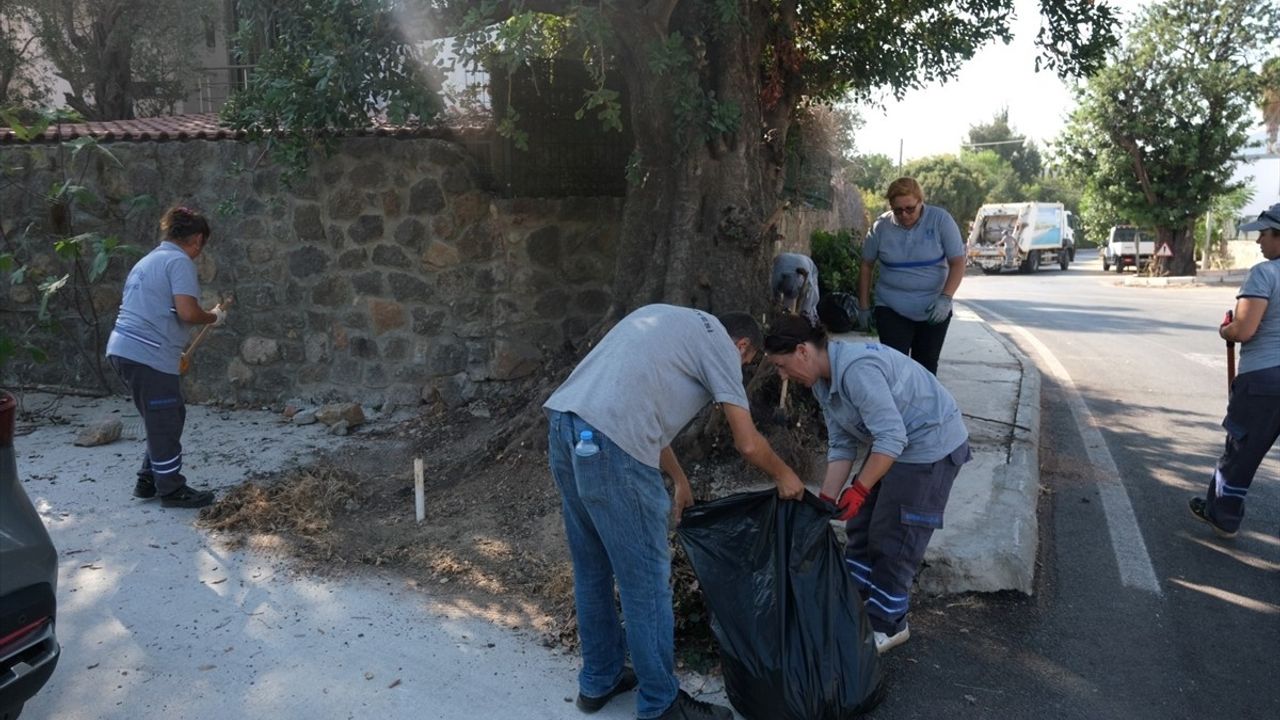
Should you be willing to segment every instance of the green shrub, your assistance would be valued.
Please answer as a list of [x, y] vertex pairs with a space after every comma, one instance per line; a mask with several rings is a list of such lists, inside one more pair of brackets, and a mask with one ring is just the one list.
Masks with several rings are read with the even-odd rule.
[[842, 230], [835, 233], [818, 230], [811, 237], [811, 246], [810, 255], [818, 269], [820, 294], [825, 295], [831, 292], [843, 292], [857, 295], [858, 279], [861, 262], [860, 246], [855, 248], [850, 230]]

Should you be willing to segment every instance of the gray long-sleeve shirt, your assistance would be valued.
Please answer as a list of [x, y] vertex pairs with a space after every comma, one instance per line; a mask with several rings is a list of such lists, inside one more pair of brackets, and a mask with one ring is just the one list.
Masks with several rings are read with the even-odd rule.
[[819, 297], [818, 278], [818, 270], [814, 262], [806, 255], [798, 253], [783, 253], [774, 258], [771, 276], [771, 287], [775, 297], [781, 296], [788, 305], [795, 303], [797, 312], [803, 315], [812, 322], [817, 320], [817, 306]]
[[823, 411], [829, 438], [828, 462], [856, 459], [859, 442], [871, 443], [871, 451], [888, 455], [900, 462], [924, 464], [939, 461], [968, 439], [968, 433], [955, 400], [942, 384], [920, 364], [890, 347], [875, 343], [830, 342], [828, 348], [832, 378], [814, 383], [813, 392]]

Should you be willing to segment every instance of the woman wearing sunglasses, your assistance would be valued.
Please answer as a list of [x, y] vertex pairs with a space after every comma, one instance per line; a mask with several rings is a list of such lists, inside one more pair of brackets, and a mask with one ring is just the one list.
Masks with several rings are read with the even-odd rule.
[[[967, 430], [954, 398], [934, 376], [902, 354], [877, 342], [829, 342], [825, 330], [800, 316], [788, 315], [775, 321], [764, 341], [766, 356], [785, 377], [810, 387], [822, 410], [828, 433], [828, 455], [820, 497], [837, 506], [839, 518], [847, 522], [846, 566], [861, 592], [879, 652], [885, 652], [910, 638], [907, 620], [910, 590], [933, 531], [941, 527], [949, 493], [961, 466], [971, 458]], [[870, 446], [865, 460], [849, 484], [860, 442]]]
[[[924, 194], [918, 182], [909, 176], [892, 181], [885, 193], [891, 209], [877, 218], [863, 245], [858, 295], [861, 308], [874, 308], [874, 318], [881, 342], [909, 356], [936, 376], [938, 361], [952, 314], [952, 299], [965, 273], [965, 246], [956, 222], [945, 209], [924, 204]], [[871, 279], [878, 263], [880, 272], [874, 288], [874, 307], [871, 303]]]

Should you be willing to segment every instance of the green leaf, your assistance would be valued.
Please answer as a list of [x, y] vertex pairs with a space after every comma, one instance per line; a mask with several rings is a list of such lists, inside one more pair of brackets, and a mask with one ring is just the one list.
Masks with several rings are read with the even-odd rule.
[[9, 272], [14, 266], [16, 262], [12, 253], [0, 253], [0, 272]]
[[88, 279], [90, 283], [96, 282], [100, 278], [107, 268], [110, 260], [110, 255], [108, 251], [102, 250], [95, 255], [93, 263], [90, 269]]
[[0, 116], [19, 140], [23, 142], [28, 142], [42, 135], [52, 123], [48, 118], [42, 118], [29, 126], [22, 123], [15, 112], [9, 111], [0, 111]]

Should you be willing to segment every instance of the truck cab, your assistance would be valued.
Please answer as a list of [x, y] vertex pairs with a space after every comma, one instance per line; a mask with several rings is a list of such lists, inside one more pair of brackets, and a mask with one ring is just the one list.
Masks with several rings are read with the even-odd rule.
[[1122, 273], [1126, 267], [1133, 267], [1138, 270], [1150, 264], [1154, 258], [1155, 250], [1155, 239], [1149, 232], [1131, 225], [1117, 225], [1110, 228], [1107, 240], [1100, 253], [1104, 272], [1114, 268], [1117, 273]]

